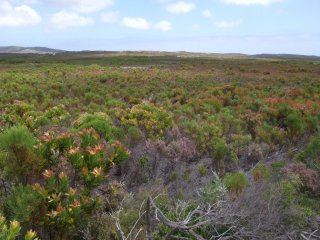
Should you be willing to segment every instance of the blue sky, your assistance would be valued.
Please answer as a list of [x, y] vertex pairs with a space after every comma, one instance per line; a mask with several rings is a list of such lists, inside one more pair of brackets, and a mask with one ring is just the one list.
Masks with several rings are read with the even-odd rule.
[[0, 45], [43, 46], [68, 50], [152, 50], [230, 53], [245, 53], [249, 54], [262, 53], [288, 53], [297, 54], [320, 55], [320, 0], [196, 0], [63, 0], [0, 0]]

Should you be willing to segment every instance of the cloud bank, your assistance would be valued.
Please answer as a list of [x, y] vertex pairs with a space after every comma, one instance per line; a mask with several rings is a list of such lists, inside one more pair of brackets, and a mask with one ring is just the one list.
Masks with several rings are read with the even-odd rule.
[[26, 5], [22, 5], [14, 7], [9, 1], [2, 1], [4, 0], [0, 1], [0, 27], [15, 27], [33, 25], [37, 24], [41, 22], [41, 17], [35, 10], [30, 7]]

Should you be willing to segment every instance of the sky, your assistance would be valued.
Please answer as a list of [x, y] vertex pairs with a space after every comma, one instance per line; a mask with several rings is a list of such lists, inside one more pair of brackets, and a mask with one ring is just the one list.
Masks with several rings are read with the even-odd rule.
[[137, 50], [170, 51], [186, 51], [195, 52], [256, 54], [261, 53], [282, 53], [316, 55], [320, 55], [320, 0], [157, 0], [0, 0], [0, 46], [41, 46], [66, 50], [109, 50], [114, 51]]

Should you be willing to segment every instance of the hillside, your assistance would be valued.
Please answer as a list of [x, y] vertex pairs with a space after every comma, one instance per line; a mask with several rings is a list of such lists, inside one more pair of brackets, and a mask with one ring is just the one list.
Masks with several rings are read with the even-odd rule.
[[5, 47], [0, 47], [0, 53], [13, 54], [52, 54], [64, 52], [63, 50], [54, 49], [43, 47], [28, 47], [10, 46], [3, 46]]

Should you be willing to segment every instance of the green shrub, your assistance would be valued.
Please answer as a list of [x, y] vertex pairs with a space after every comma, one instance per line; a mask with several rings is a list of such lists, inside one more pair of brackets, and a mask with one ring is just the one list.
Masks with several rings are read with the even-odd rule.
[[131, 143], [138, 143], [143, 140], [143, 135], [141, 131], [136, 127], [133, 126], [128, 128], [128, 136], [130, 140]]
[[126, 111], [121, 111], [115, 114], [120, 118], [122, 123], [128, 127], [132, 126], [139, 127], [146, 132], [147, 136], [152, 139], [159, 138], [163, 137], [167, 129], [172, 127], [173, 125], [171, 114], [166, 111], [162, 108], [147, 102], [145, 102], [134, 106], [130, 109]]
[[[8, 225], [6, 222], [6, 220], [0, 213], [0, 239], [3, 240], [16, 240], [21, 234], [21, 227], [19, 222], [15, 220], [11, 221]], [[39, 240], [39, 238], [37, 238], [37, 234], [34, 231], [30, 230], [25, 234], [24, 239], [27, 240]]]
[[289, 132], [290, 136], [293, 137], [302, 133], [305, 129], [305, 127], [306, 127], [302, 118], [301, 115], [295, 112], [292, 112], [286, 117], [285, 122], [286, 127], [288, 132]]
[[243, 172], [239, 172], [235, 173], [227, 173], [223, 179], [223, 181], [226, 187], [232, 194], [239, 195], [244, 189], [248, 184], [248, 180], [246, 174]]
[[25, 183], [28, 181], [28, 177], [39, 174], [42, 170], [44, 162], [38, 155], [35, 151], [35, 146], [36, 140], [26, 127], [22, 126], [16, 126], [7, 130], [0, 135], [0, 151], [2, 152], [0, 156], [0, 163], [6, 177], [10, 179], [17, 179], [21, 182]]
[[186, 133], [188, 135], [196, 142], [198, 146], [200, 151], [203, 153], [205, 153], [213, 151], [214, 145], [218, 142], [224, 141], [223, 140], [223, 133], [221, 123], [214, 118], [212, 117], [207, 118], [209, 119], [197, 119], [183, 122], [183, 126]]
[[198, 172], [200, 176], [204, 176], [208, 174], [208, 170], [206, 166], [203, 164], [199, 164], [197, 168]]
[[305, 150], [298, 154], [298, 160], [305, 162], [305, 163], [311, 167], [314, 167], [318, 169], [319, 172], [320, 170], [320, 135], [318, 136], [316, 136], [312, 137], [310, 141], [306, 147]]
[[216, 179], [216, 180], [209, 183], [203, 188], [201, 193], [202, 193], [203, 198], [206, 203], [213, 204], [222, 197], [224, 196], [227, 191], [227, 189], [225, 185], [221, 179], [219, 178]]
[[253, 177], [255, 181], [264, 180], [270, 180], [271, 178], [271, 172], [268, 166], [267, 166], [264, 164], [260, 163], [256, 165], [252, 172]]
[[214, 146], [214, 153], [213, 155], [215, 160], [220, 161], [222, 161], [228, 152], [228, 146], [223, 142], [217, 142]]
[[92, 128], [96, 130], [95, 131], [108, 140], [113, 138], [113, 129], [114, 127], [111, 119], [107, 114], [103, 113], [98, 113], [90, 114], [86, 113], [81, 116], [75, 121], [74, 126], [79, 130]]
[[19, 185], [12, 188], [12, 194], [8, 199], [6, 203], [6, 207], [11, 219], [15, 219], [19, 221], [20, 222], [28, 224], [29, 223], [33, 222], [32, 219], [36, 219], [37, 215], [38, 207], [40, 203], [40, 199], [37, 193], [37, 192], [34, 191], [30, 185], [22, 186], [24, 185]]

